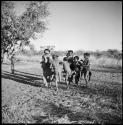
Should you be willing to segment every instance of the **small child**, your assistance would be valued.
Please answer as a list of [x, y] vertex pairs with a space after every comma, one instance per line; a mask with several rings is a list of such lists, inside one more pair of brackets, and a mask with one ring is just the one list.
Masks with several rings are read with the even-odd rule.
[[[81, 77], [82, 77], [84, 73], [84, 78], [86, 82], [86, 86], [88, 82], [89, 81], [90, 81], [91, 73], [92, 75], [90, 68], [90, 63], [89, 56], [90, 58], [90, 53], [84, 53], [84, 60], [81, 60], [83, 69], [82, 69], [81, 73]], [[89, 80], [88, 81], [87, 80], [87, 76], [89, 76]]]
[[69, 88], [69, 86], [68, 86], [70, 83], [71, 72], [70, 65], [68, 61], [68, 59], [69, 58], [65, 57], [63, 59], [63, 67], [64, 73], [63, 71], [65, 78], [65, 83], [67, 83], [67, 87]]
[[90, 70], [90, 59], [89, 61], [90, 54], [88, 53], [84, 53], [84, 55], [83, 66], [86, 70]]
[[68, 50], [68, 52], [66, 56], [68, 60], [67, 60], [70, 65], [70, 69], [73, 71], [74, 70], [73, 61], [74, 63], [73, 50]]
[[61, 81], [61, 74], [62, 70], [60, 66], [60, 62], [58, 58], [59, 56], [55, 54], [53, 54], [52, 57], [53, 61], [52, 59], [52, 67], [51, 65], [52, 69], [52, 70], [55, 74], [58, 79], [59, 77], [59, 81]]
[[42, 56], [42, 61], [40, 62], [41, 64], [42, 69], [43, 73], [43, 79], [46, 86], [48, 86], [47, 80], [48, 81], [49, 80], [48, 77], [49, 76], [52, 74], [51, 69], [51, 65], [52, 57], [50, 53], [50, 50], [49, 49], [45, 49], [44, 52], [44, 54]]
[[75, 83], [78, 84], [80, 76], [81, 64], [80, 60], [79, 62], [79, 58], [80, 57], [76, 56], [75, 55], [73, 65], [74, 69], [74, 73], [73, 73], [71, 78], [72, 80], [74, 75], [75, 75]]
[[68, 60], [69, 63], [72, 64], [74, 59], [73, 54], [73, 50], [69, 50], [66, 56], [67, 56]]
[[68, 63], [68, 59], [69, 58], [65, 57], [63, 59], [63, 66], [64, 72], [68, 72], [66, 73], [71, 74], [70, 64]]
[[53, 75], [52, 73], [51, 79], [52, 81], [55, 80], [56, 88], [58, 91], [58, 81], [61, 82], [61, 78], [62, 68], [60, 66], [60, 60], [57, 58], [60, 57], [56, 54], [53, 54], [52, 56], [52, 60], [51, 65], [52, 71]]

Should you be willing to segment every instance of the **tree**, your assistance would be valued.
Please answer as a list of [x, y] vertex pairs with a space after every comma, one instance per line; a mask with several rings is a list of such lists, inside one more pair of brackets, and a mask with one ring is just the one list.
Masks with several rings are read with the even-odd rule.
[[108, 49], [107, 51], [109, 56], [110, 56], [117, 59], [117, 56], [119, 59], [119, 56], [120, 52], [116, 49]]
[[21, 49], [24, 46], [29, 44], [30, 42], [30, 38], [35, 38], [35, 33], [42, 33], [47, 29], [46, 24], [45, 18], [49, 15], [48, 7], [48, 3], [47, 2], [37, 1], [30, 1], [28, 7], [27, 7], [25, 12], [22, 15], [18, 16], [17, 17], [14, 11], [14, 3], [11, 1], [2, 1], [2, 5], [1, 26], [2, 24], [1, 33], [2, 40], [1, 47], [2, 58], [5, 52], [6, 52], [10, 55], [11, 59], [11, 65], [15, 65], [14, 64], [12, 60], [13, 60], [17, 50]]
[[14, 13], [12, 13], [13, 9], [13, 3], [11, 2], [5, 1], [7, 2], [2, 2], [1, 13], [1, 56], [2, 56], [1, 60], [2, 58], [1, 62], [3, 62], [4, 53], [7, 52], [8, 52], [9, 47], [11, 42], [11, 38], [9, 38], [10, 34], [10, 32], [9, 32], [11, 24], [10, 23], [12, 22], [10, 22], [12, 14]]

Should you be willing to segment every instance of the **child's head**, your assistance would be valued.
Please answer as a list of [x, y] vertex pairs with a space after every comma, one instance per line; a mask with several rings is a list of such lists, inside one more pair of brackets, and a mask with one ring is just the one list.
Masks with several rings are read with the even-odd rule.
[[72, 56], [73, 54], [73, 50], [68, 50], [67, 55], [68, 56]]
[[84, 58], [88, 59], [90, 57], [90, 53], [84, 53]]
[[45, 49], [44, 52], [45, 56], [46, 55], [50, 54], [50, 50], [49, 49]]
[[79, 57], [77, 56], [76, 57], [75, 55], [74, 60], [76, 63], [79, 59]]

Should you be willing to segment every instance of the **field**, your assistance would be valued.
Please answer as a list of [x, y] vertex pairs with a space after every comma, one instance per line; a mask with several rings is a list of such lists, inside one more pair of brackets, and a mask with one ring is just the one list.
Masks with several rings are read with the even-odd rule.
[[84, 85], [85, 84], [84, 79], [77, 87], [74, 83], [70, 85], [70, 89], [67, 91], [66, 86], [63, 79], [63, 83], [59, 83], [59, 90], [57, 93], [55, 90], [55, 85], [56, 84], [52, 83], [52, 88], [46, 88], [43, 84], [42, 77], [42, 73], [39, 62], [39, 58], [33, 62], [31, 61], [25, 61], [16, 63], [15, 68], [15, 73], [13, 76], [10, 71], [10, 64], [2, 64], [2, 123], [77, 123], [81, 124], [85, 123], [90, 124], [97, 124], [95, 123], [103, 124], [107, 123], [112, 124], [112, 123], [121, 124], [122, 122], [122, 69], [118, 67], [108, 67], [96, 65], [92, 65], [92, 73], [93, 73], [91, 81], [86, 88]]

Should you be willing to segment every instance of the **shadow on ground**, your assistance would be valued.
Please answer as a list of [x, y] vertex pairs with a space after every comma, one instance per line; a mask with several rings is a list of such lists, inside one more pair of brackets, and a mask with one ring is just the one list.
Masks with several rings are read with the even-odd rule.
[[[39, 115], [41, 114], [37, 115], [32, 115], [32, 119], [36, 122], [34, 123], [57, 123], [66, 121], [70, 123], [72, 123], [72, 121], [76, 122], [77, 124], [80, 120], [95, 121], [89, 114], [90, 113], [84, 113], [84, 114], [80, 112], [75, 112], [75, 113], [70, 110], [72, 109], [68, 109], [70, 108], [64, 106], [61, 104], [57, 105], [51, 102], [49, 103], [45, 102], [41, 100], [38, 100], [38, 103], [42, 104], [40, 105], [41, 107], [44, 106], [43, 110], [44, 109], [43, 113], [44, 111], [45, 113], [45, 115], [43, 116]], [[62, 121], [59, 120], [62, 118]], [[96, 121], [97, 123], [99, 122], [97, 121]], [[66, 116], [68, 117], [65, 117]]]
[[112, 98], [116, 103], [120, 97], [121, 99], [122, 97], [122, 89], [118, 89], [114, 87], [112, 89], [110, 86], [100, 85], [97, 85], [93, 86], [86, 86], [88, 87], [82, 86], [77, 88], [78, 92], [80, 92], [82, 94], [86, 94], [90, 96], [90, 97], [93, 96], [98, 95], [96, 96], [104, 97], [102, 96]]
[[[116, 116], [113, 113], [112, 115], [107, 113], [102, 113], [102, 112], [94, 114], [93, 113], [88, 111], [89, 112], [73, 112], [70, 108], [66, 107], [61, 104], [57, 105], [51, 102], [52, 103], [48, 103], [41, 100], [38, 100], [38, 102], [35, 102], [40, 104], [39, 107], [43, 105], [45, 110], [44, 109], [45, 115], [46, 116], [41, 116], [40, 114], [38, 115], [33, 115], [32, 118], [35, 122], [36, 123], [59, 123], [60, 119], [62, 119], [62, 122], [67, 121], [69, 123], [79, 123], [79, 124], [81, 123], [86, 124], [83, 122], [87, 121], [85, 122], [92, 123], [101, 123], [106, 124], [111, 123], [109, 124], [114, 123], [112, 124], [117, 123], [115, 124], [120, 123], [118, 124], [122, 123], [122, 121], [120, 117]], [[65, 117], [66, 116], [68, 117]]]
[[[118, 82], [117, 84], [115, 81], [115, 83], [104, 81], [92, 80], [92, 82], [102, 82], [102, 84], [101, 84], [93, 86], [85, 86], [87, 87], [81, 86], [77, 86], [73, 84], [70, 85], [70, 89], [73, 88], [73, 89], [85, 94], [94, 95], [108, 96], [113, 98], [116, 99], [117, 99], [117, 95], [118, 96], [122, 93], [121, 91], [123, 90], [117, 89], [114, 85], [113, 87], [113, 84], [118, 85], [118, 88], [119, 88]], [[31, 74], [33, 73], [28, 73], [16, 70], [15, 69], [15, 74], [11, 74], [10, 72], [6, 71], [2, 71], [2, 78], [13, 80], [20, 83], [31, 85], [37, 87], [44, 87], [43, 80], [41, 75]], [[59, 88], [65, 90], [67, 89], [67, 85], [63, 82], [62, 81], [59, 85]], [[105, 83], [106, 82], [108, 84], [104, 85], [103, 83]], [[82, 82], [81, 85], [83, 84]], [[89, 84], [91, 85], [91, 83]], [[53, 84], [52, 85], [53, 87]]]
[[37, 87], [41, 87], [39, 86], [43, 85], [43, 81], [41, 80], [43, 80], [40, 75], [37, 75], [23, 72], [15, 70], [15, 73], [13, 74], [7, 71], [2, 71], [2, 78], [13, 80], [20, 83], [31, 85]]

